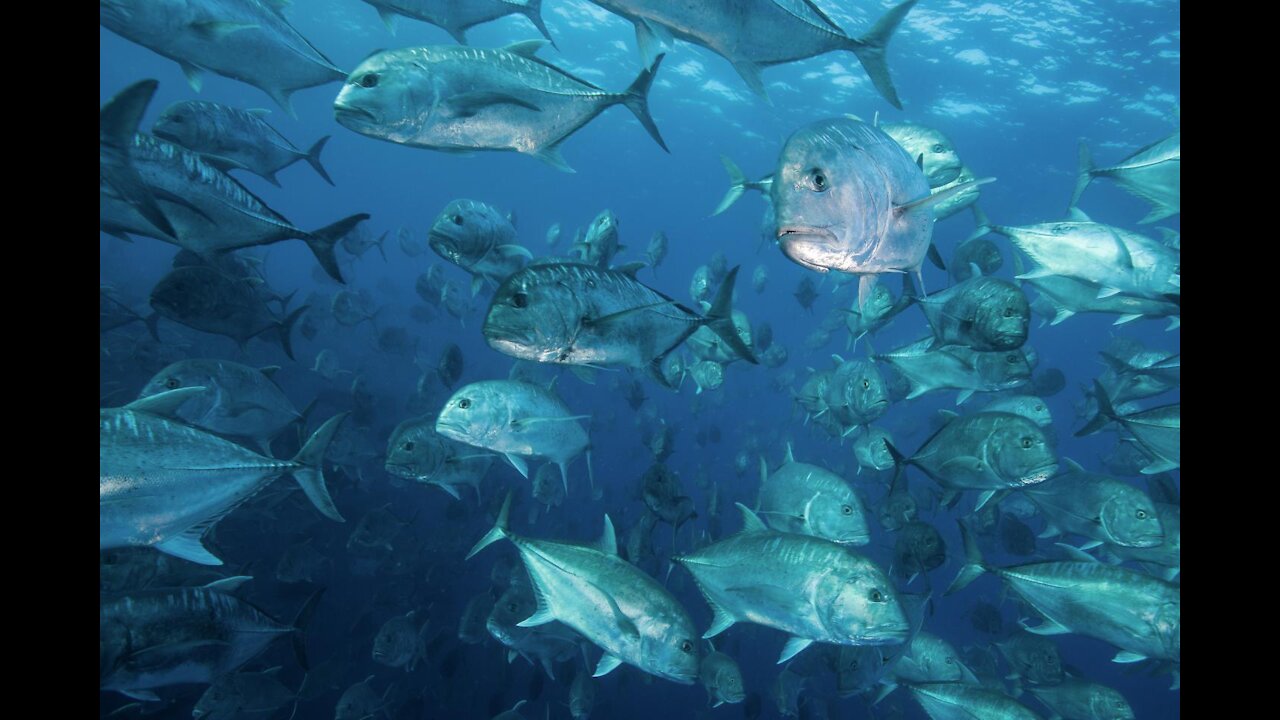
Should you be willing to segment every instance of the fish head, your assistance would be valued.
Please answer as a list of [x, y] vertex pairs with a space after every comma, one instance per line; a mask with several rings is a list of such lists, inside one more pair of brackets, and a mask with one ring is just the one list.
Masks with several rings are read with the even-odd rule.
[[450, 448], [434, 429], [435, 418], [429, 416], [407, 419], [395, 429], [388, 441], [385, 468], [389, 473], [406, 478], [420, 479], [429, 478], [438, 472], [444, 463], [451, 455]]
[[928, 195], [928, 186], [923, 174], [888, 135], [864, 123], [849, 118], [817, 122], [795, 132], [784, 145], [771, 188], [777, 238], [785, 256], [798, 264], [821, 273], [833, 269], [860, 275], [919, 268], [927, 249], [932, 230], [932, 212], [900, 212], [894, 201], [904, 204]]
[[1058, 467], [1055, 450], [1040, 427], [1030, 420], [1019, 415], [1001, 413], [997, 425], [987, 439], [988, 446], [985, 451], [992, 460], [991, 464], [998, 476], [1012, 487], [1036, 484], [1044, 481], [1056, 474]]
[[592, 246], [600, 253], [607, 257], [612, 257], [618, 250], [619, 218], [610, 210], [606, 209], [600, 212], [593, 220], [589, 226], [584, 241], [588, 246]]
[[862, 504], [850, 488], [838, 494], [828, 493], [819, 493], [808, 503], [805, 521], [812, 534], [840, 544], [863, 545], [869, 543], [869, 532]]
[[500, 387], [488, 383], [480, 382], [465, 386], [454, 393], [440, 411], [435, 424], [435, 431], [445, 438], [480, 447], [487, 447], [509, 424], [510, 409], [508, 399], [504, 396]]
[[886, 470], [893, 467], [893, 460], [885, 442], [893, 442], [888, 432], [877, 428], [869, 431], [864, 440], [859, 446], [862, 450], [866, 461], [873, 470]]
[[461, 199], [450, 202], [435, 219], [429, 231], [428, 244], [441, 257], [464, 268], [469, 268], [479, 262], [498, 244], [502, 226], [510, 224], [495, 208], [482, 202]]
[[424, 48], [409, 48], [400, 50], [376, 52], [360, 62], [348, 77], [334, 102], [335, 121], [358, 133], [392, 141], [400, 142], [420, 134], [432, 121], [440, 104], [440, 78], [432, 70]]
[[238, 699], [238, 694], [229, 678], [214, 681], [200, 697], [192, 708], [192, 719], [197, 720], [207, 717], [214, 717], [221, 716], [229, 710], [234, 714]]
[[940, 566], [945, 560], [946, 548], [945, 543], [938, 531], [930, 524], [919, 521], [912, 521], [902, 526], [895, 544], [895, 554], [914, 570], [931, 570]]
[[708, 680], [707, 684], [709, 688], [713, 688], [717, 699], [725, 703], [734, 704], [742, 702], [746, 695], [740, 668], [737, 663], [732, 657], [720, 652], [714, 652], [709, 654], [703, 659], [701, 672]]
[[1121, 693], [1114, 689], [1098, 684], [1090, 685], [1088, 704], [1090, 711], [1090, 717], [1102, 720], [1135, 720], [1136, 716], [1133, 710]]
[[842, 697], [870, 690], [878, 684], [883, 663], [883, 657], [879, 648], [874, 646], [839, 646], [834, 657], [834, 669], [837, 676], [837, 692]]
[[1157, 547], [1164, 542], [1165, 534], [1156, 508], [1148, 496], [1136, 488], [1126, 486], [1124, 491], [1111, 495], [1103, 504], [1099, 518], [1103, 529], [1109, 537], [1109, 542], [1126, 547], [1146, 548]]
[[216, 128], [207, 113], [202, 111], [202, 103], [192, 101], [176, 102], [166, 108], [152, 126], [151, 133], [164, 140], [189, 148], [203, 145], [215, 136]]
[[578, 284], [564, 267], [532, 266], [513, 273], [504, 280], [495, 292], [481, 329], [490, 347], [513, 357], [540, 362], [562, 363], [571, 361], [573, 346], [582, 329], [582, 320], [586, 315], [582, 293], [577, 290]]
[[705, 264], [696, 269], [691, 281], [690, 290], [691, 296], [695, 302], [700, 301], [706, 298], [710, 295], [710, 270]]
[[909, 624], [892, 584], [889, 579], [867, 559], [850, 555], [855, 561], [850, 564], [842, 564], [820, 580], [815, 595], [818, 614], [824, 626], [830, 634], [850, 644], [871, 645], [896, 644], [906, 641], [909, 630]]
[[974, 282], [973, 290], [977, 304], [973, 328], [974, 335], [979, 338], [986, 347], [992, 350], [1013, 350], [1022, 346], [1027, 338], [1030, 319], [1030, 304], [1021, 288], [1001, 279], [984, 277]]
[[639, 641], [640, 666], [648, 672], [681, 684], [692, 684], [697, 682], [701, 658], [699, 650], [700, 640], [687, 616], [681, 617], [669, 615], [665, 617], [647, 618]]
[[890, 402], [887, 385], [882, 375], [872, 362], [863, 360], [849, 362], [849, 371], [846, 375], [846, 391], [859, 418], [865, 422], [878, 418], [888, 409]]
[[1011, 389], [1030, 382], [1032, 367], [1024, 350], [1019, 348], [1005, 351], [972, 352], [972, 363], [983, 383], [996, 386], [1000, 389]]
[[936, 188], [954, 181], [960, 176], [963, 164], [951, 141], [941, 131], [913, 123], [887, 123], [879, 126], [883, 131], [895, 140], [914, 161], [922, 158], [922, 169], [931, 188]]

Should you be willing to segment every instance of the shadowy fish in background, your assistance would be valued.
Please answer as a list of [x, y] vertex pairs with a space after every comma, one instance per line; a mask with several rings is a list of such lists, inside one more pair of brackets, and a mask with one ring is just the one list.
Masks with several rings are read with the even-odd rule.
[[526, 16], [546, 39], [554, 43], [541, 17], [541, 0], [467, 0], [460, 2], [453, 0], [363, 0], [376, 8], [388, 31], [395, 35], [394, 19], [397, 15], [423, 21], [444, 29], [460, 44], [467, 45], [466, 32], [471, 27], [517, 13]]

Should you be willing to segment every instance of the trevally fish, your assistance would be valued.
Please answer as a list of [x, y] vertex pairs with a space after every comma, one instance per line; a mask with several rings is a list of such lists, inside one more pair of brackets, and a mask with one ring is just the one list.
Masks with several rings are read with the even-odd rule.
[[526, 573], [517, 571], [508, 587], [493, 605], [485, 621], [485, 627], [492, 636], [508, 648], [508, 660], [518, 654], [531, 664], [540, 665], [550, 679], [555, 679], [554, 663], [575, 659], [581, 652], [585, 662], [584, 638], [577, 632], [563, 623], [554, 621], [534, 626], [521, 625], [538, 610], [538, 602]]
[[206, 70], [253, 85], [266, 93], [291, 115], [295, 116], [289, 97], [296, 90], [341, 80], [346, 75], [295, 30], [280, 11], [281, 3], [270, 0], [100, 0], [100, 23], [113, 32], [177, 62], [194, 90], [199, 91], [201, 86], [200, 71]]
[[1123, 663], [1136, 662], [1150, 658], [1180, 664], [1180, 587], [1134, 570], [1104, 564], [1082, 552], [1074, 552], [1075, 560], [1038, 562], [1012, 567], [996, 567], [986, 564], [969, 529], [960, 523], [966, 556], [966, 563], [949, 589], [948, 594], [962, 589], [987, 570], [997, 575], [1044, 618], [1044, 623], [1029, 630], [1041, 635], [1075, 633], [1103, 640], [1122, 649], [1113, 661]]
[[142, 117], [158, 86], [158, 80], [148, 79], [133, 84], [113, 96], [100, 110], [100, 182], [104, 188], [110, 188], [111, 194], [130, 206], [158, 231], [169, 238], [175, 237], [177, 233], [157, 204], [157, 200], [133, 164], [130, 151]]
[[512, 214], [503, 215], [493, 206], [475, 200], [459, 199], [450, 202], [435, 219], [429, 231], [429, 245], [439, 256], [463, 269], [472, 276], [471, 295], [477, 294], [486, 280], [497, 285], [523, 265], [521, 258], [532, 259], [532, 254], [525, 248], [515, 243], [516, 232]]
[[962, 404], [970, 398], [974, 392], [993, 392], [1018, 388], [1030, 382], [1032, 370], [1024, 350], [978, 352], [960, 344], [934, 349], [935, 338], [931, 337], [874, 357], [892, 366], [909, 381], [911, 388], [906, 399], [912, 399], [931, 391], [942, 389], [955, 389], [959, 391], [956, 404]]
[[1060, 684], [1053, 686], [1035, 686], [1027, 689], [1056, 716], [1068, 720], [1134, 720], [1137, 716], [1123, 695], [1113, 688], [1078, 678], [1068, 677]]
[[1155, 505], [1147, 494], [1131, 484], [1102, 475], [1087, 472], [1074, 461], [1063, 459], [1069, 471], [1048, 481], [1023, 489], [1024, 495], [1032, 501], [1046, 520], [1047, 526], [1041, 537], [1070, 533], [1088, 538], [1090, 542], [1082, 549], [1088, 549], [1102, 543], [1135, 548], [1151, 548], [1161, 545], [1165, 538]]
[[1125, 190], [1151, 204], [1153, 209], [1139, 222], [1144, 225], [1180, 213], [1180, 129], [1170, 136], [1138, 150], [1115, 165], [1101, 168], [1095, 166], [1086, 145], [1082, 142], [1079, 149], [1079, 175], [1070, 205], [1076, 206], [1080, 197], [1094, 178], [1105, 177], [1115, 181]]
[[895, 30], [914, 5], [916, 0], [906, 0], [885, 13], [866, 35], [859, 38], [850, 37], [813, 3], [770, 0], [706, 0], [694, 3], [673, 3], [662, 0], [591, 0], [596, 4], [625, 18], [635, 25], [638, 47], [646, 65], [651, 65], [663, 44], [669, 44], [675, 38], [704, 47], [728, 60], [753, 92], [768, 100], [761, 74], [762, 68], [813, 57], [837, 50], [848, 50], [856, 55], [879, 93], [896, 108], [902, 108], [888, 71], [886, 48]]
[[992, 351], [1013, 350], [1022, 346], [1027, 338], [1030, 319], [1030, 306], [1025, 294], [1018, 286], [1004, 280], [977, 274], [945, 290], [916, 300], [934, 333], [936, 347], [963, 345], [978, 351]]
[[281, 637], [291, 636], [296, 657], [305, 670], [308, 666], [301, 637], [324, 591], [323, 587], [310, 596], [291, 625], [279, 622], [231, 593], [251, 577], [240, 576], [226, 578], [204, 586], [147, 590], [100, 602], [100, 689], [116, 691], [140, 700], [155, 701], [159, 699], [150, 689], [188, 683], [208, 683], [244, 665]]
[[825, 468], [796, 461], [787, 442], [787, 453], [778, 469], [771, 474], [760, 456], [760, 493], [757, 512], [764, 517], [770, 527], [784, 533], [799, 533], [843, 544], [868, 544], [871, 535], [867, 527], [867, 513], [859, 496], [845, 479]]
[[1113, 324], [1118, 325], [1145, 317], [1150, 318], [1172, 317], [1168, 330], [1180, 326], [1180, 301], [1178, 295], [1169, 294], [1160, 299], [1124, 293], [1107, 294], [1103, 286], [1095, 282], [1061, 275], [1048, 275], [1024, 280], [1048, 302], [1052, 318], [1049, 325], [1056, 325], [1078, 313], [1107, 313], [1120, 315]]
[[470, 486], [474, 489], [478, 502], [480, 498], [480, 485], [493, 463], [493, 456], [475, 451], [469, 446], [442, 436], [435, 431], [436, 416], [428, 415], [405, 420], [396, 427], [389, 438], [385, 463], [385, 471], [400, 477], [439, 487], [456, 499], [460, 499], [459, 487]]
[[905, 685], [929, 717], [934, 720], [1041, 720], [1036, 713], [1002, 692], [988, 689], [976, 685], [952, 682], [936, 683], [909, 683]]
[[398, 15], [426, 22], [444, 29], [460, 44], [467, 45], [466, 31], [473, 26], [514, 14], [525, 15], [545, 37], [555, 45], [540, 15], [542, 0], [450, 0], [364, 0], [375, 7], [388, 30], [395, 35], [394, 18]]
[[[935, 204], [974, 185], [993, 181], [988, 179], [953, 187], [949, 192], [932, 194], [922, 169], [891, 136], [869, 124], [850, 118], [836, 118], [815, 122], [791, 134], [781, 151], [770, 190], [776, 215], [776, 234], [784, 256], [809, 269], [824, 273], [833, 270], [860, 276], [859, 307], [864, 307], [879, 274], [895, 272], [920, 273], [921, 264], [931, 247]], [[936, 249], [932, 250], [935, 263], [942, 265]]]
[[152, 194], [161, 200], [161, 209], [175, 231], [171, 235], [154, 226], [103, 179], [100, 189], [100, 226], [103, 231], [118, 236], [128, 233], [143, 235], [169, 242], [203, 256], [295, 238], [304, 240], [326, 272], [341, 283], [342, 277], [334, 251], [335, 244], [370, 215], [364, 213], [353, 215], [313, 232], [304, 231], [270, 208], [236, 180], [203, 160], [200, 155], [167, 141], [139, 133], [133, 136], [129, 152], [134, 167]]
[[699, 669], [699, 679], [707, 691], [709, 705], [716, 708], [725, 703], [736, 704], [745, 700], [745, 693], [741, 671], [735, 659], [727, 654], [712, 649], [702, 660]]
[[508, 277], [495, 293], [482, 329], [489, 346], [512, 357], [548, 363], [629, 367], [648, 370], [653, 377], [669, 387], [661, 370], [662, 361], [701, 326], [709, 326], [735, 353], [752, 363], [758, 362], [745, 344], [732, 317], [730, 305], [738, 267], [731, 270], [706, 316], [701, 316], [667, 296], [652, 289], [625, 273], [580, 264], [551, 264], [529, 266]]
[[963, 164], [953, 144], [945, 134], [934, 128], [910, 122], [883, 123], [876, 126], [896, 141], [906, 152], [909, 157], [917, 160], [931, 188], [939, 188], [955, 181], [960, 175]]
[[452, 152], [476, 150], [510, 150], [533, 155], [562, 171], [573, 172], [561, 155], [561, 142], [606, 109], [619, 104], [627, 106], [663, 150], [667, 149], [648, 110], [648, 93], [659, 63], [641, 72], [631, 86], [621, 93], [609, 92], [535, 57], [545, 40], [519, 42], [500, 49], [477, 49], [453, 46], [429, 46], [379, 52], [365, 59], [351, 74], [334, 103], [336, 121], [357, 133], [399, 144]]
[[490, 380], [468, 384], [454, 393], [441, 410], [435, 425], [436, 432], [447, 438], [502, 454], [524, 477], [529, 478], [527, 464], [523, 458], [531, 456], [544, 457], [560, 466], [563, 483], [567, 493], [567, 464], [580, 454], [586, 454], [589, 478], [591, 474], [590, 443], [587, 432], [576, 422], [589, 416], [573, 415], [560, 399], [548, 389], [531, 383], [509, 380]]
[[606, 513], [600, 548], [554, 541], [538, 540], [515, 535], [507, 528], [511, 497], [509, 492], [494, 527], [469, 551], [468, 559], [493, 542], [506, 538], [516, 546], [535, 590], [537, 611], [518, 625], [535, 627], [557, 620], [572, 628], [605, 651], [592, 676], [603, 676], [624, 662], [650, 674], [682, 684], [693, 684], [698, 677], [699, 655], [693, 623], [684, 609], [666, 589], [618, 555], [613, 525]]
[[240, 445], [167, 417], [178, 407], [206, 390], [200, 387], [173, 390], [136, 401], [123, 407], [100, 409], [100, 549], [146, 544], [174, 556], [209, 566], [223, 563], [200, 543], [210, 527], [281, 474], [292, 474], [314, 506], [332, 520], [343, 521], [325, 486], [321, 463], [327, 446], [347, 414], [333, 416], [315, 431], [292, 460], [266, 458]]
[[306, 160], [328, 185], [334, 183], [320, 162], [320, 154], [331, 136], [323, 136], [305, 152], [301, 151], [262, 118], [269, 111], [257, 109], [246, 110], [205, 101], [182, 101], [168, 106], [152, 126], [152, 134], [200, 154], [205, 161], [224, 171], [235, 169], [246, 170], [260, 176], [278, 187], [277, 172], [301, 160]]
[[145, 385], [139, 395], [140, 399], [185, 387], [204, 387], [206, 391], [186, 401], [178, 410], [175, 416], [191, 424], [219, 434], [253, 438], [264, 452], [269, 454], [270, 441], [291, 425], [305, 420], [272, 377], [279, 368], [256, 368], [226, 360], [208, 359], [188, 359], [171, 364], [160, 371]]
[[609, 269], [615, 256], [626, 247], [619, 243], [620, 220], [610, 209], [604, 209], [590, 223], [582, 240], [575, 240], [570, 249], [570, 253], [576, 253], [583, 263], [605, 269]]
[[981, 412], [971, 415], [953, 417], [921, 446], [913, 456], [906, 458], [891, 444], [885, 443], [898, 466], [915, 465], [949, 491], [956, 492], [973, 488], [982, 492], [976, 508], [984, 506], [999, 490], [1033, 485], [1043, 482], [1056, 473], [1058, 466], [1054, 450], [1047, 440], [1044, 430], [1026, 417], [1003, 412]]
[[770, 531], [754, 512], [737, 502], [745, 523], [741, 532], [689, 554], [672, 558], [692, 574], [715, 616], [704, 638], [714, 637], [737, 622], [751, 622], [782, 630], [791, 635], [777, 662], [785, 662], [816, 641], [845, 645], [875, 645], [900, 643], [906, 639], [908, 625], [892, 583], [873, 562], [834, 543], [817, 537]]
[[209, 266], [183, 266], [168, 272], [151, 291], [150, 304], [157, 314], [147, 320], [155, 335], [156, 318], [161, 316], [200, 331], [222, 335], [233, 339], [243, 348], [250, 339], [270, 330], [277, 330], [280, 344], [288, 357], [293, 360], [291, 333], [293, 327], [309, 306], [298, 307], [284, 319], [277, 318], [268, 308], [253, 286], [242, 279], [233, 278]]

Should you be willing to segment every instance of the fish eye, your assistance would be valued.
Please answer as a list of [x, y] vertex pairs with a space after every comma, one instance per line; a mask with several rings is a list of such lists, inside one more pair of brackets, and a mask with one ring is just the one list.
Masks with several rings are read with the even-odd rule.
[[367, 73], [359, 79], [359, 84], [365, 88], [372, 88], [377, 86], [380, 77], [375, 73]]
[[950, 665], [954, 665], [955, 663], [954, 659], [950, 657], [946, 657], [945, 660], [946, 664]]
[[1007, 356], [1007, 362], [1010, 364], [1015, 364], [1017, 361], [1017, 354], [1011, 354]]
[[513, 306], [517, 308], [525, 308], [528, 304], [528, 298], [527, 293], [521, 292], [513, 294], [512, 301]]
[[471, 405], [471, 401], [467, 398], [463, 398], [458, 401], [457, 405], [460, 409], [467, 410]]
[[884, 596], [882, 592], [878, 589], [873, 589], [869, 595], [869, 599], [873, 602], [877, 603], [884, 602]]
[[518, 606], [516, 602], [512, 602], [508, 604], [508, 610], [513, 613], [514, 613], [518, 610]]
[[463, 225], [463, 219], [461, 215], [455, 214], [452, 219], [453, 223], [459, 226]]
[[404, 443], [402, 447], [406, 451], [411, 451], [415, 448], [415, 444], [413, 441], [409, 441]]
[[863, 385], [864, 389], [869, 389], [870, 384], [868, 379], [864, 379], [863, 381]]
[[810, 179], [813, 189], [818, 192], [822, 192], [828, 189], [828, 180], [822, 170], [816, 169], [811, 170]]
[[1023, 437], [1021, 440], [1021, 446], [1024, 448], [1030, 448], [1033, 443], [1032, 437]]
[[941, 144], [935, 144], [932, 148], [933, 153], [941, 153], [945, 151], [945, 146]]
[[688, 639], [681, 641], [680, 648], [681, 651], [687, 654], [691, 654], [693, 651], [693, 645]]
[[1038, 412], [1041, 412], [1045, 410], [1045, 406], [1042, 404], [1037, 404], [1034, 409]]
[[1003, 311], [1003, 316], [1007, 318], [1014, 316], [1014, 309], [1011, 307], [1006, 307]]
[[859, 666], [859, 663], [857, 659], [853, 659], [850, 664], [849, 669], [856, 672]]
[[179, 387], [180, 383], [178, 379], [172, 377], [167, 379], [165, 383], [165, 387], [169, 389], [175, 389]]
[[1146, 519], [1148, 515], [1145, 510], [1139, 508], [1136, 512], [1137, 519]]
[[853, 508], [849, 505], [847, 504], [842, 506], [842, 514], [848, 516], [853, 514]]

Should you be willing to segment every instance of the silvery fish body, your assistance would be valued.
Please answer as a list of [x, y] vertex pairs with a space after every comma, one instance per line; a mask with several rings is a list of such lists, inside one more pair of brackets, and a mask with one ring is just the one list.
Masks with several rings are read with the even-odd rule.
[[283, 391], [267, 373], [271, 368], [260, 369], [225, 360], [209, 359], [190, 359], [173, 363], [156, 374], [140, 392], [139, 399], [185, 387], [205, 387], [205, 391], [191, 398], [180, 407], [176, 415], [187, 422], [219, 434], [252, 437], [266, 448], [270, 440], [291, 424], [296, 422], [302, 417]]
[[912, 684], [907, 686], [916, 700], [932, 720], [1041, 720], [1038, 715], [1002, 692], [962, 683], [947, 682]]
[[493, 456], [474, 450], [470, 446], [442, 436], [435, 431], [436, 416], [428, 415], [405, 420], [393, 431], [388, 441], [385, 468], [389, 473], [429, 485], [437, 486], [455, 498], [460, 498], [459, 487], [471, 486], [479, 499], [480, 485], [493, 463]]
[[890, 580], [869, 560], [825, 539], [768, 530], [751, 511], [738, 504], [746, 523], [742, 532], [674, 559], [692, 574], [714, 613], [713, 623], [703, 637], [712, 637], [737, 622], [751, 622], [782, 630], [792, 636], [778, 662], [785, 661], [815, 641], [845, 645], [897, 644], [906, 639], [908, 624]]
[[945, 487], [956, 490], [975, 489], [987, 491], [1031, 485], [1043, 482], [1054, 474], [1058, 467], [1055, 454], [1042, 429], [1031, 421], [1021, 416], [1002, 412], [981, 412], [970, 415], [955, 417], [925, 442], [909, 461]]
[[526, 575], [521, 572], [494, 603], [484, 624], [490, 635], [508, 648], [509, 653], [518, 654], [532, 664], [539, 664], [550, 678], [555, 679], [554, 663], [572, 660], [582, 654], [585, 640], [579, 633], [561, 622], [552, 622], [532, 627], [521, 626], [520, 623], [532, 616], [538, 610], [538, 604]]
[[515, 243], [516, 230], [508, 215], [504, 215], [492, 206], [479, 201], [460, 199], [449, 203], [436, 218], [429, 232], [429, 245], [438, 255], [461, 268], [473, 277], [472, 294], [476, 294], [485, 280], [496, 285], [523, 265], [524, 260], [532, 258], [531, 252]]
[[837, 50], [848, 50], [857, 56], [879, 93], [895, 107], [902, 108], [888, 71], [885, 48], [894, 31], [916, 1], [908, 0], [889, 10], [866, 35], [860, 38], [851, 38], [814, 4], [807, 2], [764, 0], [704, 0], [700, 2], [666, 2], [662, 0], [591, 0], [596, 4], [620, 15], [635, 24], [638, 46], [646, 64], [651, 63], [661, 43], [674, 37], [706, 48], [727, 59], [751, 89], [759, 96], [767, 97], [760, 72], [763, 67], [805, 59]]
[[992, 351], [1011, 350], [1021, 347], [1027, 338], [1030, 318], [1030, 306], [1025, 294], [1017, 285], [998, 278], [981, 276], [972, 277], [945, 290], [916, 300], [933, 330], [937, 346], [963, 345], [978, 351]]
[[789, 445], [783, 464], [770, 475], [762, 457], [760, 470], [761, 484], [757, 511], [773, 529], [783, 532], [810, 535], [842, 544], [865, 545], [870, 541], [864, 505], [855, 490], [841, 477], [819, 466], [796, 462]]
[[1137, 717], [1132, 708], [1121, 693], [1112, 688], [1082, 679], [1072, 677], [1055, 686], [1038, 686], [1029, 688], [1030, 692], [1056, 715], [1064, 720], [1133, 720]]
[[300, 160], [307, 160], [321, 177], [332, 186], [332, 181], [319, 161], [319, 155], [328, 139], [324, 136], [307, 152], [301, 151], [262, 118], [266, 110], [247, 110], [205, 101], [184, 101], [169, 105], [152, 126], [152, 134], [198, 153], [208, 162], [222, 170], [241, 169], [252, 172], [279, 186], [276, 173]]
[[1036, 506], [1049, 524], [1042, 536], [1071, 533], [1088, 538], [1093, 541], [1134, 548], [1153, 548], [1162, 544], [1165, 538], [1155, 505], [1146, 493], [1128, 483], [1105, 476], [1087, 472], [1075, 463], [1068, 461], [1070, 471], [1038, 485], [1024, 489], [1024, 493]]
[[964, 403], [974, 392], [993, 392], [1018, 388], [1028, 383], [1031, 378], [1031, 368], [1023, 350], [978, 352], [958, 344], [934, 350], [934, 338], [929, 338], [875, 357], [886, 362], [897, 370], [910, 381], [911, 389], [906, 399], [912, 399], [931, 391], [941, 389], [960, 389], [956, 404]]
[[222, 564], [199, 542], [210, 526], [282, 474], [292, 473], [315, 506], [332, 519], [342, 520], [325, 487], [319, 464], [330, 439], [345, 415], [339, 415], [320, 426], [293, 460], [273, 460], [208, 432], [165, 417], [186, 400], [203, 392], [204, 388], [185, 388], [138, 400], [128, 406], [100, 410], [100, 549], [143, 544], [201, 564]]
[[519, 42], [501, 49], [482, 49], [454, 46], [425, 46], [378, 52], [363, 60], [353, 71], [333, 104], [337, 121], [357, 133], [399, 144], [451, 152], [479, 150], [509, 150], [533, 155], [561, 170], [572, 172], [560, 153], [560, 144], [604, 110], [619, 103], [628, 107], [659, 145], [666, 148], [648, 111], [647, 95], [658, 65], [644, 71], [625, 92], [609, 92], [534, 57], [544, 40]]
[[272, 3], [258, 0], [101, 0], [100, 5], [100, 23], [110, 30], [179, 63], [194, 89], [200, 90], [199, 71], [205, 69], [250, 84], [264, 91], [292, 115], [290, 96], [296, 90], [341, 80], [346, 75], [296, 31]]
[[901, 123], [883, 123], [877, 126], [895, 140], [906, 152], [909, 157], [919, 160], [922, 169], [931, 188], [939, 188], [955, 181], [960, 175], [963, 165], [950, 139], [943, 133], [935, 128], [909, 122]]
[[960, 655], [949, 642], [938, 636], [921, 630], [913, 638], [903, 654], [892, 666], [891, 674], [901, 681], [912, 683], [924, 683], [937, 682], [978, 684], [978, 680], [963, 662]]
[[1038, 276], [1024, 281], [1033, 288], [1047, 301], [1052, 325], [1056, 325], [1078, 313], [1106, 313], [1120, 315], [1115, 324], [1119, 324], [1143, 317], [1155, 318], [1180, 316], [1180, 303], [1171, 298], [1153, 298], [1123, 293], [1099, 297], [1104, 288], [1098, 283], [1060, 275]]

